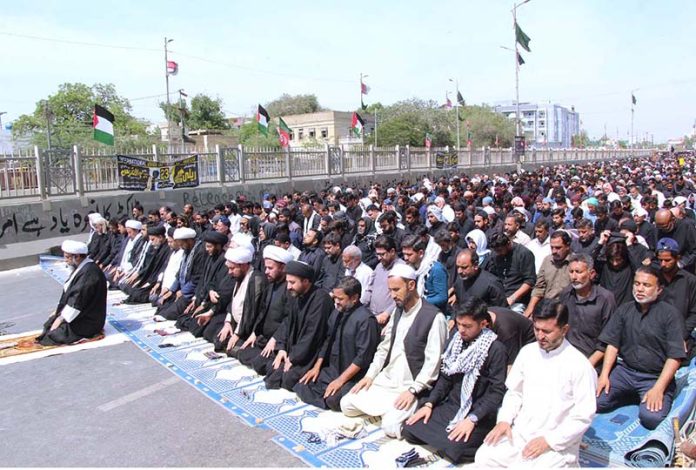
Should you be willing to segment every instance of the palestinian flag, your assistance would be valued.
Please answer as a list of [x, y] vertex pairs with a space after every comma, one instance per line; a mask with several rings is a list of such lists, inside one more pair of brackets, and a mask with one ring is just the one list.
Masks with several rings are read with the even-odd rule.
[[269, 115], [267, 111], [259, 103], [256, 118], [259, 130], [262, 134], [267, 135], [268, 133], [269, 119]]
[[114, 115], [106, 109], [100, 106], [95, 104], [93, 120], [94, 135], [94, 139], [106, 145], [114, 145], [114, 132], [113, 127], [114, 119]]
[[279, 135], [279, 141], [282, 148], [286, 148], [289, 146], [290, 134], [290, 129], [283, 119], [280, 116], [277, 130]]
[[425, 138], [425, 143], [424, 141], [425, 147], [425, 148], [430, 149], [432, 145], [432, 138], [430, 134], [428, 133], [426, 133]]
[[361, 137], [363, 133], [364, 122], [362, 118], [359, 116], [357, 112], [354, 112], [352, 118], [351, 128], [352, 132], [357, 136], [355, 137]]
[[465, 106], [465, 101], [462, 94], [461, 95], [460, 91], [457, 91], [457, 101], [460, 106]]

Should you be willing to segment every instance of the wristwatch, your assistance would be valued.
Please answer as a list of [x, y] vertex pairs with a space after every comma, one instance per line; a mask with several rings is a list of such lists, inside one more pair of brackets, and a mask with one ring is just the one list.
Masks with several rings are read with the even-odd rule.
[[408, 388], [408, 391], [415, 396], [417, 395], [417, 390], [412, 386]]
[[470, 421], [474, 424], [477, 424], [479, 420], [477, 416], [474, 414], [470, 414], [466, 417], [468, 417]]

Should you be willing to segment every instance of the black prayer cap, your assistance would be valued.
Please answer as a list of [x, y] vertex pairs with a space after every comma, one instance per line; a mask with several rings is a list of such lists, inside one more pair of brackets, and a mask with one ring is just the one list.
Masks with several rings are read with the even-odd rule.
[[147, 233], [148, 235], [157, 236], [165, 236], [166, 232], [166, 230], [164, 226], [158, 225], [156, 226], [149, 226], [147, 229]]
[[228, 241], [228, 237], [225, 235], [216, 231], [211, 230], [204, 232], [203, 239], [204, 241], [209, 243], [221, 245], [225, 245]]
[[304, 262], [300, 261], [294, 261], [294, 260], [287, 263], [286, 268], [286, 274], [301, 277], [313, 281], [314, 277], [314, 271], [312, 267], [308, 264]]

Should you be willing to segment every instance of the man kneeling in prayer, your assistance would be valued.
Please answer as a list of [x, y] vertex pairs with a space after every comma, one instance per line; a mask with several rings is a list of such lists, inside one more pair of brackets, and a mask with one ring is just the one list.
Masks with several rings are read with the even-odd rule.
[[375, 316], [360, 302], [362, 291], [361, 283], [355, 277], [347, 276], [341, 280], [333, 290], [333, 296], [336, 308], [331, 314], [328, 321], [328, 334], [322, 346], [319, 356], [314, 365], [300, 380], [293, 389], [304, 402], [326, 409], [340, 411], [340, 400], [365, 374], [372, 360], [379, 342], [379, 330]]
[[532, 315], [537, 341], [522, 348], [506, 380], [507, 391], [497, 417], [497, 424], [485, 438], [475, 457], [475, 463], [481, 467], [544, 468], [578, 466], [578, 456], [581, 440], [595, 416], [596, 406], [594, 394], [597, 380], [596, 372], [584, 355], [567, 341], [569, 313], [567, 307], [556, 300], [543, 299], [536, 307]]
[[63, 287], [63, 292], [56, 309], [44, 325], [43, 331], [35, 340], [42, 345], [49, 346], [73, 343], [85, 338], [91, 338], [100, 334], [104, 328], [106, 316], [106, 307], [107, 285], [105, 276], [99, 268], [87, 255], [88, 249], [85, 243], [66, 239], [61, 246], [65, 261], [72, 270]]
[[455, 464], [473, 461], [475, 453], [488, 433], [496, 425], [496, 415], [504, 397], [507, 355], [506, 347], [486, 325], [491, 323], [487, 305], [477, 297], [470, 297], [456, 310], [455, 319], [457, 330], [453, 334], [443, 356], [440, 374], [432, 390], [421, 402], [421, 408], [405, 422], [401, 433], [407, 441], [416, 444], [426, 444], [440, 451]]
[[418, 396], [428, 391], [437, 378], [442, 351], [447, 338], [447, 322], [439, 309], [421, 298], [417, 289], [417, 278], [415, 270], [406, 264], [394, 265], [389, 273], [388, 282], [390, 293], [397, 307], [386, 326], [383, 338], [378, 347], [373, 360], [365, 376], [340, 400], [341, 409], [346, 416], [357, 417], [363, 415], [382, 417], [382, 428], [389, 437], [401, 438], [401, 424], [416, 411]]

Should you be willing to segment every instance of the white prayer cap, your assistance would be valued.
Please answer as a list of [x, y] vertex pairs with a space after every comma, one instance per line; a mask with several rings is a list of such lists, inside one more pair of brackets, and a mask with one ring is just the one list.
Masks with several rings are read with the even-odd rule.
[[646, 217], [648, 214], [647, 210], [642, 207], [637, 207], [639, 208], [634, 209], [632, 213], [633, 216], [644, 217]]
[[678, 196], [673, 199], [673, 202], [676, 207], [677, 206], [683, 204], [684, 204], [688, 201], [687, 200], [684, 196]]
[[620, 201], [621, 198], [615, 193], [610, 193], [607, 198], [608, 202], [619, 201]]
[[64, 253], [73, 254], [82, 254], [86, 255], [88, 253], [88, 249], [86, 244], [82, 242], [71, 240], [66, 240], [61, 244], [61, 249]]
[[416, 280], [417, 278], [415, 270], [410, 266], [404, 263], [400, 263], [395, 265], [388, 273], [388, 277], [400, 277], [405, 279]]
[[126, 221], [126, 225], [125, 223], [126, 228], [130, 228], [136, 230], [140, 230], [142, 229], [142, 225], [139, 221], [130, 219]]
[[252, 240], [251, 236], [245, 234], [240, 232], [236, 232], [233, 236], [231, 240], [231, 247], [238, 247], [245, 248], [253, 254], [255, 251]]
[[419, 193], [415, 193], [411, 198], [414, 202], [420, 202], [424, 197], [424, 195], [422, 193], [418, 192]]
[[263, 258], [268, 259], [284, 264], [286, 264], [294, 259], [293, 255], [286, 250], [280, 247], [273, 245], [269, 245], [264, 248], [263, 253]]
[[253, 257], [253, 253], [246, 248], [237, 247], [228, 249], [225, 255], [226, 260], [236, 264], [246, 264], [251, 262]]
[[101, 219], [103, 218], [100, 213], [95, 212], [93, 213], [88, 214], [88, 218], [90, 222], [94, 223], [95, 222], [99, 219]]
[[178, 228], [174, 231], [174, 235], [173, 237], [175, 240], [192, 239], [196, 238], [197, 234], [195, 230], [187, 227]]
[[491, 215], [495, 213], [495, 209], [494, 209], [490, 206], [486, 206], [481, 209], [489, 215]]

